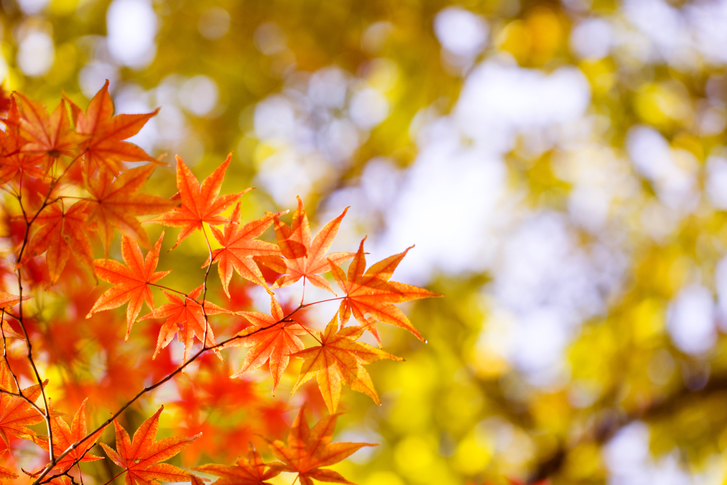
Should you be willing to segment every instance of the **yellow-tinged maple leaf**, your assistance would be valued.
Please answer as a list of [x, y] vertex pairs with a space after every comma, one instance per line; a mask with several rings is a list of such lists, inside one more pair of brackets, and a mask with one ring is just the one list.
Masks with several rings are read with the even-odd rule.
[[[9, 437], [12, 436], [38, 442], [36, 433], [26, 427], [44, 421], [43, 415], [30, 405], [28, 401], [35, 402], [41, 394], [40, 386], [36, 384], [22, 390], [26, 400], [18, 396], [14, 396], [4, 393], [0, 393], [0, 437], [9, 447]], [[10, 392], [17, 392], [17, 388], [5, 361], [0, 363], [0, 388]]]
[[220, 477], [215, 483], [217, 485], [269, 485], [268, 479], [275, 477], [280, 473], [280, 470], [270, 469], [265, 470], [268, 466], [263, 461], [259, 453], [251, 446], [247, 458], [240, 457], [236, 460], [236, 464], [232, 466], [217, 464], [209, 464], [194, 468], [196, 470], [214, 475]]
[[[56, 457], [60, 455], [75, 443], [86, 437], [87, 433], [87, 425], [86, 421], [85, 408], [88, 397], [82, 403], [74, 416], [70, 427], [62, 417], [51, 412], [51, 427], [53, 439], [53, 449]], [[103, 459], [104, 458], [87, 453], [93, 447], [105, 428], [105, 427], [92, 434], [92, 435], [77, 447], [72, 450], [55, 464], [54, 468], [62, 470], [69, 470], [76, 462], [89, 462]], [[47, 441], [39, 441], [36, 443], [45, 449], [49, 448]]]
[[269, 443], [273, 454], [283, 462], [279, 464], [273, 463], [269, 465], [272, 469], [288, 472], [297, 473], [301, 485], [313, 485], [313, 479], [320, 481], [352, 484], [336, 471], [321, 468], [340, 462], [361, 448], [367, 446], [377, 446], [376, 444], [343, 442], [331, 444], [333, 434], [338, 414], [334, 414], [324, 418], [315, 425], [311, 430], [304, 417], [305, 404], [300, 410], [292, 426], [288, 439], [288, 446], [278, 440]]
[[376, 320], [401, 327], [411, 332], [420, 340], [424, 339], [401, 310], [392, 304], [411, 300], [443, 296], [422, 288], [393, 281], [389, 281], [399, 263], [413, 246], [398, 254], [389, 257], [373, 265], [364, 273], [366, 264], [363, 247], [365, 239], [364, 237], [346, 275], [336, 264], [331, 264], [333, 276], [341, 290], [346, 293], [340, 304], [339, 314], [342, 326], [346, 324], [351, 315], [373, 334], [380, 345], [380, 341], [376, 327]]
[[261, 262], [282, 275], [275, 283], [275, 287], [283, 287], [293, 284], [302, 278], [309, 281], [315, 286], [335, 294], [327, 280], [319, 275], [331, 270], [331, 262], [338, 265], [353, 257], [355, 253], [333, 253], [326, 255], [336, 235], [341, 222], [348, 209], [347, 208], [337, 217], [325, 225], [311, 242], [311, 234], [309, 222], [301, 198], [297, 197], [298, 205], [292, 219], [291, 226], [288, 226], [275, 215], [275, 231], [278, 244], [285, 259], [267, 258], [260, 258]]
[[298, 336], [308, 333], [301, 325], [292, 321], [286, 321], [282, 309], [277, 301], [271, 295], [271, 312], [272, 316], [264, 313], [243, 311], [237, 313], [251, 323], [253, 327], [246, 328], [237, 335], [251, 335], [231, 342], [226, 347], [240, 346], [251, 347], [248, 351], [240, 370], [230, 377], [237, 377], [246, 372], [257, 369], [269, 360], [270, 372], [273, 378], [273, 393], [289, 363], [291, 355], [304, 349], [304, 345]]
[[[204, 337], [205, 329], [205, 319], [204, 314], [210, 315], [226, 313], [234, 315], [234, 312], [220, 307], [209, 301], [204, 301], [204, 313], [201, 305], [195, 301], [203, 293], [203, 286], [201, 285], [189, 293], [189, 298], [169, 292], [163, 291], [171, 303], [162, 305], [152, 312], [138, 319], [142, 320], [153, 318], [167, 318], [160, 331], [155, 352], [153, 358], [157, 356], [161, 349], [167, 347], [177, 333], [179, 333], [178, 339], [184, 343], [184, 361], [186, 361], [193, 345], [195, 336], [201, 341]], [[207, 346], [215, 346], [214, 334], [210, 325], [207, 331], [206, 342]]]
[[362, 365], [385, 359], [402, 361], [403, 359], [361, 342], [356, 341], [363, 333], [365, 327], [359, 326], [338, 328], [336, 314], [326, 327], [325, 331], [319, 334], [320, 346], [311, 347], [296, 353], [291, 356], [307, 358], [302, 366], [300, 375], [292, 391], [294, 393], [302, 384], [315, 377], [330, 414], [336, 413], [340, 397], [342, 383], [354, 390], [365, 394], [372, 398], [376, 404], [381, 404], [370, 376]]
[[80, 261], [93, 270], [93, 256], [91, 244], [85, 231], [88, 212], [86, 201], [78, 201], [65, 211], [61, 202], [47, 206], [36, 219], [34, 223], [40, 226], [31, 239], [23, 255], [21, 265], [31, 258], [47, 251], [46, 258], [50, 280], [50, 284], [54, 284], [60, 276], [72, 252]]
[[[10, 294], [2, 291], [0, 291], [0, 309], [8, 309], [20, 302], [21, 298], [17, 295]], [[22, 300], [29, 300], [32, 296], [30, 295], [24, 295]]]
[[137, 134], [147, 121], [158, 113], [158, 109], [150, 113], [140, 114], [120, 114], [113, 117], [114, 107], [108, 90], [109, 82], [107, 81], [91, 100], [85, 113], [67, 97], [66, 100], [71, 107], [71, 111], [77, 133], [86, 136], [80, 148], [84, 151], [85, 175], [90, 178], [98, 166], [103, 168], [115, 175], [122, 171], [124, 161], [131, 162], [145, 161], [155, 163], [160, 162], [149, 155], [140, 147], [124, 140]]
[[144, 301], [153, 312], [154, 308], [153, 295], [148, 283], [154, 283], [170, 273], [170, 271], [155, 272], [164, 233], [163, 231], [153, 249], [143, 258], [139, 247], [136, 242], [125, 236], [122, 241], [122, 257], [127, 266], [113, 260], [95, 260], [94, 265], [98, 276], [103, 280], [114, 284], [114, 286], [101, 295], [85, 318], [89, 318], [96, 312], [116, 308], [128, 302], [127, 313], [127, 326], [126, 339], [128, 339], [132, 326], [141, 310]]
[[176, 157], [177, 163], [177, 181], [178, 193], [172, 199], [181, 199], [181, 206], [167, 213], [161, 215], [148, 221], [171, 227], [182, 227], [175, 244], [170, 250], [176, 248], [178, 244], [198, 229], [202, 230], [204, 221], [211, 225], [219, 225], [227, 223], [228, 219], [219, 215], [239, 199], [242, 195], [251, 189], [238, 193], [219, 196], [220, 191], [224, 176], [232, 156], [230, 153], [225, 161], [208, 177], [200, 185], [198, 180], [179, 156]]
[[155, 165], [147, 165], [127, 170], [114, 180], [108, 172], [104, 172], [97, 178], [89, 180], [88, 187], [92, 200], [88, 201], [89, 212], [88, 221], [89, 228], [95, 229], [99, 234], [107, 254], [114, 236], [114, 228], [118, 229], [123, 235], [134, 238], [145, 247], [149, 247], [150, 243], [146, 232], [138, 221], [136, 216], [159, 214], [178, 206], [178, 202], [152, 195], [136, 193], [146, 181], [155, 169]]
[[200, 437], [202, 433], [189, 437], [171, 437], [156, 441], [155, 439], [158, 428], [159, 417], [164, 408], [162, 405], [153, 416], [144, 421], [134, 434], [132, 441], [127, 433], [115, 419], [114, 424], [116, 439], [116, 450], [102, 443], [100, 444], [114, 463], [127, 471], [125, 481], [126, 485], [148, 485], [157, 481], [174, 482], [190, 481], [191, 474], [180, 468], [167, 463], [160, 463], [178, 454], [187, 446]]
[[[211, 260], [211, 264], [218, 263], [218, 272], [226, 295], [230, 298], [229, 283], [235, 270], [244, 278], [265, 288], [269, 294], [272, 294], [260, 270], [254, 260], [252, 256], [277, 256], [281, 254], [280, 248], [273, 244], [255, 239], [261, 235], [272, 223], [276, 214], [268, 214], [264, 217], [248, 223], [243, 226], [241, 222], [240, 207], [239, 202], [235, 207], [229, 223], [225, 225], [223, 232], [213, 226], [211, 230], [215, 238], [223, 247], [213, 251]], [[210, 264], [209, 258], [203, 267]]]

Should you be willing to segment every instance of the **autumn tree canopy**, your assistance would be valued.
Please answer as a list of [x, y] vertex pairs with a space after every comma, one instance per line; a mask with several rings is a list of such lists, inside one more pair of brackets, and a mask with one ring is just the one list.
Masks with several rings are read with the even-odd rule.
[[[545, 479], [555, 483], [723, 483], [725, 476], [727, 370], [724, 360], [727, 284], [725, 249], [727, 85], [725, 1], [627, 0], [496, 0], [477, 2], [356, 2], [132, 0], [2, 0], [0, 70], [5, 94], [14, 91], [17, 124], [6, 124], [4, 140], [23, 139], [23, 148], [3, 143], [3, 306], [18, 312], [17, 270], [28, 283], [27, 328], [55, 415], [50, 420], [67, 440], [106, 421], [133, 393], [159, 381], [205, 346], [214, 347], [233, 335], [248, 335], [199, 356], [189, 368], [130, 406], [98, 437], [115, 456], [95, 447], [84, 456], [84, 479], [105, 482], [160, 440], [190, 439], [168, 465], [226, 482], [232, 475], [275, 484], [329, 477], [327, 469], [361, 485], [531, 483]], [[47, 435], [42, 416], [18, 407], [22, 420], [0, 420], [6, 469], [42, 449], [26, 438]], [[10, 367], [22, 378], [3, 374], [1, 386], [43, 400], [18, 327], [6, 318]], [[290, 449], [309, 449], [313, 435], [323, 443], [379, 443], [328, 469], [324, 455], [293, 457]], [[28, 211], [39, 211], [50, 188], [45, 178], [69, 167], [64, 203], [45, 204], [27, 235], [16, 196], [27, 197]], [[158, 425], [158, 435], [134, 447], [134, 430]], [[407, 303], [401, 295], [418, 296], [413, 287], [448, 296]], [[298, 310], [294, 322], [284, 321], [302, 302], [335, 298], [346, 298]], [[3, 394], [0, 403], [12, 409], [18, 396]], [[340, 412], [335, 436], [325, 429]], [[0, 110], [11, 112], [11, 99], [3, 96]], [[108, 96], [92, 102], [108, 80]], [[382, 268], [398, 263], [394, 276]]]

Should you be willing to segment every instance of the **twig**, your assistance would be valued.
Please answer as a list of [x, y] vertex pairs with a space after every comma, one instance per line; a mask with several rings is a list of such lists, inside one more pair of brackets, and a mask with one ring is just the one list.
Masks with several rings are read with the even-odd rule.
[[[129, 407], [141, 397], [164, 384], [181, 372], [207, 351], [221, 349], [228, 345], [231, 342], [241, 339], [250, 337], [256, 334], [274, 327], [282, 322], [287, 321], [298, 311], [304, 308], [312, 306], [316, 304], [331, 300], [325, 300], [301, 305], [273, 324], [265, 327], [261, 327], [249, 333], [243, 334], [238, 334], [210, 347], [204, 347], [177, 368], [155, 383], [146, 387], [140, 391], [132, 398], [123, 405], [109, 418], [102, 424], [83, 438], [75, 442], [65, 450], [56, 458], [56, 462], [62, 459], [92, 436], [102, 430], [111, 423]], [[39, 485], [47, 483], [52, 480], [56, 476], [46, 477], [51, 470], [54, 464], [49, 464], [39, 475], [33, 483], [33, 485]], [[344, 297], [340, 297], [332, 300], [341, 300]], [[76, 460], [71, 466], [75, 465], [80, 460]]]
[[43, 382], [32, 355], [32, 344], [23, 317], [23, 288], [21, 270], [20, 264], [22, 260], [24, 252], [27, 247], [29, 240], [30, 229], [32, 225], [44, 209], [54, 202], [49, 202], [50, 197], [62, 178], [66, 175], [75, 162], [85, 154], [85, 150], [74, 157], [60, 176], [53, 181], [49, 186], [48, 191], [41, 206], [29, 222], [26, 213], [22, 203], [22, 188], [19, 195], [20, 206], [26, 221], [25, 231], [22, 245], [17, 257], [16, 264], [18, 264], [17, 273], [17, 277], [20, 301], [18, 311], [18, 322], [23, 332], [27, 347], [27, 357], [41, 391], [45, 413], [44, 414], [48, 436], [49, 452], [51, 469], [56, 462], [53, 449], [53, 438], [49, 405]]

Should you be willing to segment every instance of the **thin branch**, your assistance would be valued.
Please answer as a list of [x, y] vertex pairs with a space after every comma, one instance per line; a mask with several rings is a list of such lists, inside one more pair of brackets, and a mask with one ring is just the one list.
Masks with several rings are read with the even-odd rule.
[[208, 317], [205, 307], [207, 291], [208, 287], [207, 286], [208, 277], [212, 266], [212, 251], [208, 235], [202, 221], [202, 230], [208, 251], [208, 255], [210, 263], [207, 266], [204, 277], [203, 284], [202, 302], [201, 306], [205, 323], [205, 327], [202, 340], [203, 349], [207, 348], [207, 338], [209, 326]]
[[[41, 393], [43, 399], [44, 415], [48, 437], [50, 464], [51, 469], [56, 462], [53, 447], [53, 437], [48, 399], [44, 387], [42, 379], [33, 358], [32, 349], [32, 344], [23, 317], [23, 295], [22, 272], [20, 265], [17, 269], [17, 276], [19, 295], [20, 300], [18, 312], [18, 322], [23, 332], [27, 347], [27, 357], [32, 369], [37, 382], [40, 387]], [[22, 204], [22, 189], [19, 200], [26, 222], [25, 231], [22, 244], [15, 263], [19, 265], [22, 260], [24, 252], [28, 245], [31, 226], [37, 219], [41, 213], [47, 206], [51, 204], [50, 197], [62, 178], [67, 174], [70, 169], [74, 164], [86, 152], [84, 151], [75, 156], [58, 178], [55, 179], [49, 186], [48, 191], [41, 206], [30, 221], [27, 220], [27, 215]]]
[[[65, 450], [57, 457], [56, 461], [61, 460], [93, 435], [99, 432], [110, 424], [135, 402], [144, 395], [159, 387], [170, 380], [175, 376], [180, 373], [202, 355], [208, 351], [212, 351], [223, 348], [234, 341], [249, 337], [274, 327], [280, 323], [287, 321], [298, 311], [304, 308], [312, 306], [316, 304], [331, 300], [325, 300], [318, 302], [313, 302], [305, 305], [301, 305], [273, 324], [263, 327], [258, 328], [250, 333], [238, 334], [210, 347], [204, 347], [173, 371], [155, 383], [146, 387], [140, 391], [102, 424], [83, 438], [74, 443]], [[39, 485], [50, 482], [54, 477], [45, 478], [52, 469], [52, 465], [49, 464], [33, 483], [33, 485]], [[332, 300], [341, 300], [344, 297], [340, 297]], [[80, 460], [76, 460], [71, 466], [75, 465]]]
[[147, 282], [147, 285], [157, 287], [163, 290], [166, 290], [171, 292], [176, 293], [197, 304], [201, 306], [201, 303], [195, 299], [191, 297], [186, 293], [182, 291], [178, 290], [162, 285]]

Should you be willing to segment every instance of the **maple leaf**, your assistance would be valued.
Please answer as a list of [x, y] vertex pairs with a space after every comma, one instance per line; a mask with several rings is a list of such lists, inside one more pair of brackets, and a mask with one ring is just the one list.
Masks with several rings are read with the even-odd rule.
[[300, 410], [292, 426], [288, 439], [288, 446], [278, 440], [270, 442], [272, 453], [283, 463], [270, 465], [272, 469], [288, 472], [297, 473], [301, 485], [313, 485], [313, 479], [320, 481], [352, 484], [336, 471], [321, 468], [340, 462], [364, 446], [378, 446], [374, 444], [343, 442], [330, 444], [338, 415], [334, 414], [324, 418], [311, 429], [304, 418], [305, 404]]
[[173, 482], [190, 481], [191, 474], [180, 468], [167, 463], [159, 463], [176, 455], [191, 443], [199, 438], [201, 434], [189, 437], [171, 437], [156, 441], [155, 439], [158, 428], [159, 417], [164, 408], [162, 405], [157, 412], [143, 423], [134, 434], [132, 441], [127, 433], [115, 419], [114, 424], [116, 439], [116, 451], [103, 443], [100, 444], [114, 463], [126, 470], [127, 474], [125, 480], [126, 485], [147, 485], [158, 480]]
[[20, 124], [21, 126], [21, 116], [14, 98], [12, 98], [9, 111], [7, 117], [1, 120], [5, 125], [5, 130], [0, 130], [0, 171], [0, 183], [4, 183], [16, 179], [19, 181], [23, 174], [40, 178], [44, 176], [43, 172], [38, 166], [43, 162], [43, 157], [41, 156], [24, 153], [20, 151], [27, 142], [21, 135]]
[[[11, 470], [3, 466], [0, 466], [0, 480], [10, 479], [14, 479], [19, 478], [19, 477], [20, 476]], [[6, 449], [1, 452], [0, 451], [0, 456], [4, 455], [8, 450]]]
[[[7, 446], [9, 446], [9, 437], [11, 436], [36, 442], [37, 434], [31, 430], [27, 426], [42, 422], [45, 417], [30, 405], [28, 401], [35, 402], [41, 394], [40, 386], [36, 384], [21, 390], [27, 400], [18, 396], [14, 396], [4, 393], [0, 393], [0, 437]], [[5, 362], [0, 362], [0, 388], [10, 392], [17, 392], [14, 380]]]
[[[160, 331], [155, 352], [153, 358], [172, 341], [175, 335], [179, 332], [179, 340], [184, 343], [184, 362], [188, 357], [196, 336], [201, 342], [204, 337], [205, 329], [205, 314], [210, 315], [226, 313], [235, 314], [208, 301], [204, 301], [204, 313], [202, 306], [195, 301], [202, 293], [204, 287], [201, 285], [189, 293], [189, 298], [172, 293], [163, 291], [171, 303], [163, 305], [138, 320], [143, 320], [151, 318], [167, 318]], [[214, 334], [210, 325], [207, 331], [206, 346], [215, 346]]]
[[[70, 427], [60, 415], [55, 416], [51, 412], [51, 427], [53, 439], [53, 448], [55, 456], [58, 456], [78, 441], [86, 437], [87, 433], [87, 428], [85, 412], [85, 408], [88, 397], [81, 404], [78, 410], [74, 416]], [[94, 433], [80, 445], [72, 450], [55, 464], [54, 467], [62, 470], [66, 470], [72, 467], [76, 462], [89, 462], [103, 459], [103, 457], [88, 454], [88, 451], [93, 447], [105, 428], [105, 427]], [[37, 443], [46, 450], [48, 446], [47, 441]]]
[[283, 274], [275, 283], [275, 287], [284, 287], [292, 284], [303, 278], [304, 282], [308, 280], [317, 287], [335, 293], [326, 279], [319, 275], [331, 270], [331, 263], [340, 264], [353, 257], [355, 253], [332, 253], [325, 256], [336, 235], [341, 222], [348, 209], [347, 207], [339, 216], [328, 223], [321, 229], [311, 243], [311, 233], [308, 219], [301, 198], [297, 197], [298, 205], [289, 227], [275, 215], [275, 231], [278, 244], [285, 259], [261, 258], [261, 262], [277, 272]]
[[10, 98], [2, 85], [0, 85], [0, 113], [7, 112], [10, 108], [11, 102]]
[[20, 100], [17, 104], [20, 115], [20, 131], [22, 135], [29, 142], [23, 146], [22, 151], [42, 154], [47, 168], [62, 155], [71, 156], [84, 138], [72, 129], [66, 107], [65, 100], [61, 100], [57, 108], [49, 115], [45, 107], [17, 92], [13, 94]]
[[0, 479], [14, 479], [19, 478], [19, 475], [15, 473], [11, 470], [5, 467], [1, 466], [0, 467]]
[[126, 339], [128, 339], [132, 326], [141, 310], [144, 301], [151, 310], [154, 310], [154, 300], [149, 284], [154, 283], [170, 273], [170, 271], [155, 272], [158, 261], [161, 245], [164, 235], [163, 231], [153, 249], [149, 251], [144, 259], [137, 243], [124, 235], [122, 242], [122, 257], [127, 266], [113, 260], [95, 260], [94, 265], [98, 276], [103, 280], [115, 284], [112, 288], [108, 289], [95, 303], [85, 318], [89, 318], [96, 312], [116, 308], [128, 302], [127, 313], [127, 326]]
[[[0, 309], [9, 309], [20, 302], [21, 298], [17, 295], [10, 294], [2, 291], [0, 291]], [[22, 300], [27, 300], [31, 298], [31, 295], [24, 295]]]
[[122, 141], [138, 133], [147, 121], [158, 113], [158, 107], [154, 112], [143, 114], [120, 114], [113, 117], [114, 107], [108, 90], [109, 80], [104, 85], [91, 100], [85, 113], [67, 97], [66, 100], [69, 104], [77, 133], [84, 135], [85, 140], [81, 143], [81, 149], [84, 153], [85, 173], [89, 177], [94, 173], [97, 167], [103, 167], [115, 175], [124, 169], [123, 161], [133, 162], [146, 161], [154, 163], [160, 162], [149, 155], [141, 148], [131, 143]]
[[356, 341], [362, 334], [365, 328], [361, 326], [349, 327], [344, 327], [338, 330], [336, 314], [326, 327], [325, 331], [319, 334], [320, 346], [311, 347], [296, 353], [291, 356], [307, 358], [302, 366], [300, 375], [292, 391], [293, 394], [302, 384], [317, 376], [318, 385], [330, 414], [336, 413], [340, 397], [342, 383], [357, 391], [365, 394], [372, 398], [376, 404], [381, 404], [370, 376], [363, 365], [384, 359], [402, 361], [403, 359], [361, 342]]
[[147, 234], [135, 216], [158, 214], [178, 206], [177, 202], [157, 196], [136, 193], [143, 185], [155, 169], [155, 165], [146, 165], [127, 170], [114, 180], [108, 172], [104, 172], [96, 179], [89, 180], [88, 188], [93, 200], [88, 202], [89, 208], [88, 225], [99, 233], [107, 255], [114, 236], [113, 228], [117, 228], [122, 234], [137, 240], [145, 247], [149, 247], [150, 243]]
[[232, 154], [229, 154], [224, 162], [209, 176], [200, 185], [197, 179], [179, 156], [176, 157], [177, 163], [177, 181], [178, 193], [173, 198], [181, 198], [181, 206], [169, 212], [148, 221], [171, 227], [182, 227], [175, 244], [170, 250], [173, 249], [193, 232], [198, 229], [202, 230], [204, 222], [213, 225], [219, 225], [227, 223], [228, 219], [220, 215], [223, 211], [229, 207], [250, 189], [234, 194], [219, 196], [220, 191], [226, 170], [230, 162]]
[[85, 230], [87, 215], [87, 203], [83, 201], [77, 201], [66, 211], [57, 204], [53, 204], [46, 207], [36, 219], [34, 224], [41, 226], [35, 233], [26, 248], [20, 266], [29, 259], [47, 251], [46, 259], [50, 278], [50, 284], [54, 284], [60, 276], [71, 254], [77, 255], [82, 262], [93, 270], [93, 256], [92, 249]]
[[278, 302], [271, 295], [271, 312], [272, 316], [264, 313], [243, 311], [237, 313], [252, 324], [237, 335], [247, 336], [230, 342], [227, 347], [239, 346], [252, 347], [248, 351], [243, 362], [241, 369], [230, 377], [235, 378], [247, 372], [257, 369], [269, 360], [270, 372], [273, 378], [273, 393], [289, 363], [291, 354], [301, 351], [305, 347], [298, 336], [308, 333], [300, 324], [285, 319], [283, 311]]
[[218, 273], [226, 294], [230, 299], [229, 284], [235, 270], [244, 278], [265, 288], [270, 295], [272, 293], [252, 256], [276, 256], [281, 254], [280, 248], [273, 244], [255, 239], [261, 235], [272, 223], [276, 214], [268, 214], [264, 217], [248, 223], [243, 226], [241, 222], [240, 206], [238, 202], [235, 207], [229, 223], [225, 225], [223, 232], [213, 226], [211, 230], [215, 238], [223, 247], [212, 251], [212, 257], [202, 267], [218, 262]]
[[267, 465], [263, 461], [258, 452], [251, 446], [247, 458], [240, 457], [236, 460], [236, 464], [232, 466], [217, 464], [209, 464], [194, 468], [196, 470], [221, 477], [214, 483], [217, 485], [268, 485], [267, 480], [276, 476], [280, 473], [280, 470], [270, 469], [266, 470]]
[[373, 334], [380, 345], [380, 341], [376, 327], [376, 321], [380, 321], [406, 329], [415, 335], [419, 340], [424, 341], [423, 337], [415, 328], [403, 312], [392, 304], [416, 299], [443, 296], [422, 288], [393, 281], [389, 281], [394, 271], [402, 259], [413, 246], [398, 254], [389, 257], [373, 265], [364, 273], [366, 264], [363, 247], [366, 237], [361, 241], [358, 251], [345, 274], [335, 263], [331, 264], [333, 276], [341, 290], [346, 293], [340, 304], [339, 314], [342, 326], [346, 324], [351, 314], [368, 330]]

